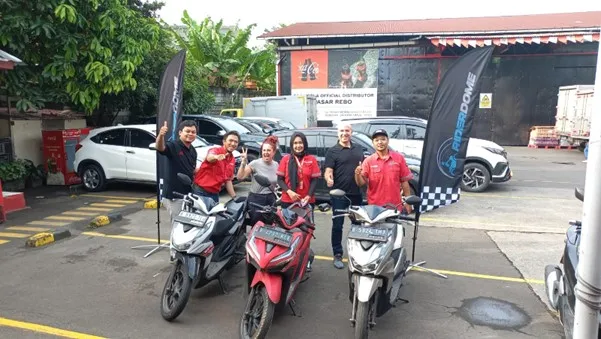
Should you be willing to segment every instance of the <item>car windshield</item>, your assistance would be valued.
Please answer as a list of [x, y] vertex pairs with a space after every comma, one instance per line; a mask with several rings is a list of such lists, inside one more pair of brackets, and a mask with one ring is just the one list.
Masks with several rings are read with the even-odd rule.
[[353, 135], [357, 137], [368, 144], [368, 145], [372, 145], [372, 140], [366, 134], [358, 132], [354, 131], [356, 132], [353, 132]]
[[239, 123], [233, 120], [229, 119], [218, 119], [219, 123], [220, 123], [228, 130], [234, 130], [240, 133], [241, 134], [247, 134], [251, 133], [251, 131]]
[[296, 126], [289, 122], [284, 120], [279, 120], [281, 121], [278, 121], [281, 126], [290, 129], [296, 129]]
[[203, 138], [199, 136], [197, 136], [195, 140], [192, 143], [193, 147], [196, 148], [204, 147], [209, 145], [209, 143]]

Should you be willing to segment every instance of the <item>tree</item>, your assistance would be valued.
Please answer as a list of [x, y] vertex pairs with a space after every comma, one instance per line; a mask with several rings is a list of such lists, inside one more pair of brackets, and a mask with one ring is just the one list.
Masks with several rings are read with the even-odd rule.
[[0, 48], [22, 59], [26, 65], [0, 76], [0, 83], [5, 82], [11, 94], [21, 98], [16, 105], [19, 110], [40, 107], [54, 103], [70, 103], [79, 107], [90, 113], [99, 106], [101, 94], [118, 93], [126, 89], [136, 88], [137, 82], [133, 76], [136, 69], [142, 62], [145, 56], [157, 43], [159, 26], [154, 19], [144, 17], [136, 11], [129, 8], [126, 0], [90, 0], [86, 1], [64, 0], [41, 0], [32, 2], [27, 0], [4, 0], [0, 6], [0, 18], [2, 25], [0, 32]]

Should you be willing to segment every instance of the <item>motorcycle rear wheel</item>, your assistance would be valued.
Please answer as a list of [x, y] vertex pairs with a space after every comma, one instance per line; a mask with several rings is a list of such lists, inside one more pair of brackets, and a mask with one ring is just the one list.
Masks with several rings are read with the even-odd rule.
[[161, 298], [161, 314], [164, 319], [168, 321], [172, 321], [180, 315], [188, 302], [192, 287], [192, 280], [188, 274], [188, 268], [182, 261], [178, 261], [174, 266], [165, 284]]
[[266, 289], [263, 284], [259, 283], [251, 289], [246, 307], [242, 316], [240, 326], [240, 338], [245, 339], [262, 339], [266, 337], [272, 322], [275, 310], [275, 306], [270, 300]]

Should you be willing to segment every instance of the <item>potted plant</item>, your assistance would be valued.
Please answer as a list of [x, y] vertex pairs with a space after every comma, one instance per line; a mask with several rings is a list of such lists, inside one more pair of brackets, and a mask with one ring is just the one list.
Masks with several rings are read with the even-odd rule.
[[0, 162], [0, 180], [2, 180], [3, 191], [21, 191], [25, 189], [25, 181], [27, 174], [27, 170], [24, 160], [19, 159], [9, 162]]
[[23, 162], [26, 168], [26, 179], [25, 184], [26, 188], [34, 188], [39, 187], [43, 185], [46, 178], [46, 174], [43, 165], [35, 166], [33, 162], [26, 158]]

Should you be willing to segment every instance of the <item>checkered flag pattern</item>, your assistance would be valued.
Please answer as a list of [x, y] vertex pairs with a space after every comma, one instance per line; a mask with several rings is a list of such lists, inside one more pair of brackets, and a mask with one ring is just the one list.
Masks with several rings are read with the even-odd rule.
[[422, 202], [420, 209], [421, 213], [429, 211], [437, 208], [441, 206], [449, 205], [458, 201], [460, 197], [460, 188], [444, 187], [436, 187], [424, 186], [421, 194]]

